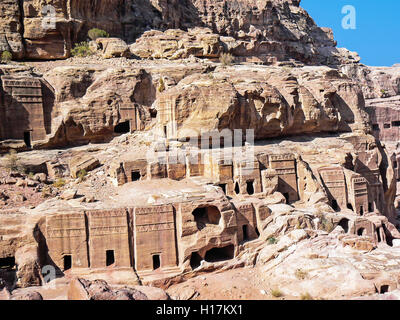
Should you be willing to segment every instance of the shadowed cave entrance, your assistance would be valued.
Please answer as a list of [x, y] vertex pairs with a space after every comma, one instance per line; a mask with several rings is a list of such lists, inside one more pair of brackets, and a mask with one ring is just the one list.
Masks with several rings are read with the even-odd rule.
[[389, 292], [389, 285], [382, 285], [380, 288], [380, 292], [378, 293], [383, 294]]
[[24, 141], [27, 147], [30, 148], [32, 147], [32, 143], [30, 142], [32, 142], [31, 131], [25, 131], [24, 134]]
[[192, 213], [196, 222], [196, 223], [198, 230], [201, 230], [207, 226], [207, 224], [218, 225], [220, 221], [221, 217], [220, 211], [219, 211], [217, 207], [213, 206], [208, 206], [210, 207], [200, 207], [194, 210]]
[[341, 219], [338, 225], [342, 227], [344, 229], [345, 233], [348, 233], [349, 227], [349, 219], [344, 218], [342, 219]]
[[333, 210], [338, 211], [339, 209], [339, 207], [337, 201], [338, 200], [332, 199], [331, 204]]
[[114, 133], [122, 134], [131, 132], [130, 131], [130, 120], [120, 123], [114, 127]]
[[200, 266], [203, 259], [202, 258], [197, 252], [194, 252], [191, 254], [190, 265], [193, 271], [194, 270]]
[[207, 251], [205, 257], [205, 261], [210, 262], [218, 262], [233, 259], [234, 255], [234, 245], [230, 245], [225, 247], [219, 248], [212, 248], [211, 250]]
[[0, 269], [12, 269], [14, 268], [16, 264], [15, 263], [15, 258], [13, 257], [7, 257], [5, 258], [0, 258]]
[[253, 195], [254, 193], [254, 181], [247, 181], [246, 184], [246, 190], [248, 195]]
[[132, 182], [137, 181], [139, 181], [141, 179], [141, 175], [140, 171], [135, 170], [131, 172], [131, 178]]
[[243, 237], [243, 241], [247, 241], [251, 238], [249, 236], [248, 225], [243, 225], [242, 228]]
[[234, 187], [235, 194], [239, 194], [240, 193], [240, 189], [239, 184], [237, 181], [235, 184], [235, 189]]
[[357, 235], [360, 236], [364, 236], [365, 232], [365, 229], [363, 228], [359, 228], [357, 232]]

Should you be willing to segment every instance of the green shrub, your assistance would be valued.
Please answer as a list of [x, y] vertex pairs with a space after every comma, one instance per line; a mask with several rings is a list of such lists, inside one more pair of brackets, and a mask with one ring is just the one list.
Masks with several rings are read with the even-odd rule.
[[96, 28], [92, 28], [94, 29], [89, 30], [88, 35], [89, 38], [94, 41], [95, 40], [98, 38], [108, 38], [109, 36], [109, 34], [105, 31], [101, 29]]
[[75, 46], [71, 51], [72, 56], [82, 57], [86, 57], [92, 55], [93, 53], [94, 52], [90, 49], [89, 44], [88, 42], [81, 42], [76, 44], [75, 45]]
[[83, 169], [79, 171], [77, 175], [77, 177], [81, 183], [84, 180], [88, 173], [87, 172], [85, 169]]
[[231, 55], [233, 54], [227, 53], [222, 53], [219, 59], [220, 59], [221, 64], [224, 66], [228, 66], [232, 65], [232, 63], [234, 59], [235, 58]]
[[271, 245], [278, 243], [278, 240], [276, 238], [272, 237], [271, 237], [267, 239], [268, 244]]
[[334, 230], [334, 225], [331, 220], [329, 220], [324, 217], [321, 218], [321, 223], [323, 230], [329, 233]]
[[60, 178], [54, 182], [53, 185], [53, 186], [57, 188], [61, 188], [65, 186], [66, 182], [64, 179]]
[[8, 51], [3, 51], [1, 55], [1, 61], [3, 62], [7, 62], [11, 61], [13, 57], [12, 55], [13, 54]]
[[157, 87], [158, 91], [158, 92], [162, 93], [166, 89], [165, 84], [163, 77], [160, 77], [159, 82], [158, 89]]

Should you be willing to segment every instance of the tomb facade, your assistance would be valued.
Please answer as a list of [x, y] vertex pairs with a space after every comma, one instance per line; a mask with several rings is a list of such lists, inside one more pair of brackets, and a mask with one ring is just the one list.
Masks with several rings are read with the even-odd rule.
[[348, 194], [347, 189], [344, 172], [343, 172], [342, 168], [338, 167], [334, 167], [330, 168], [320, 168], [319, 173], [326, 191], [327, 191], [328, 195], [331, 205], [334, 210], [341, 210], [346, 209], [348, 201]]
[[275, 155], [269, 155], [269, 165], [270, 169], [276, 170], [279, 179], [278, 182], [278, 191], [281, 192], [289, 203], [299, 200], [298, 187], [297, 183], [296, 162], [295, 156], [292, 154], [279, 154]]
[[128, 228], [128, 219], [126, 209], [119, 209], [121, 210], [90, 211], [86, 213], [89, 227], [89, 241], [90, 267], [95, 268], [103, 268], [108, 266], [123, 267], [130, 267], [131, 265]]
[[365, 178], [358, 175], [353, 175], [351, 178], [351, 186], [349, 199], [353, 209], [358, 215], [362, 216], [368, 212], [368, 186], [367, 181]]
[[138, 207], [134, 209], [134, 236], [135, 268], [139, 273], [144, 272], [151, 272], [160, 268], [169, 268], [177, 266], [176, 236], [175, 217], [174, 209], [172, 205], [167, 205], [163, 206], [143, 207]]
[[47, 253], [51, 262], [58, 266], [60, 270], [65, 271], [72, 268], [87, 268], [89, 267], [86, 219], [84, 212], [73, 212], [69, 213], [64, 213], [54, 214], [46, 217], [45, 236], [46, 239]]
[[0, 131], [0, 140], [6, 140], [10, 139], [19, 140], [24, 140], [27, 146], [31, 148], [31, 143], [35, 141], [44, 140], [46, 137], [45, 118], [43, 106], [42, 85], [41, 80], [30, 77], [19, 77], [1, 76], [0, 100], [1, 114]]

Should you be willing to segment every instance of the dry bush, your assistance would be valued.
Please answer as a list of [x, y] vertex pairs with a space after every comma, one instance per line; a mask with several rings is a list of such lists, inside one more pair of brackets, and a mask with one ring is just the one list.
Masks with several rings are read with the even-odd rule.
[[306, 279], [306, 278], [308, 274], [308, 272], [301, 269], [297, 269], [295, 273], [296, 278], [300, 280], [302, 280]]
[[312, 296], [307, 292], [302, 294], [301, 294], [300, 298], [302, 299], [300, 300], [314, 300]]
[[271, 291], [271, 295], [274, 297], [278, 298], [283, 296], [283, 294], [281, 290], [277, 289], [272, 289]]
[[220, 59], [221, 64], [224, 66], [228, 66], [232, 65], [234, 58], [232, 54], [228, 53], [222, 53], [219, 59]]

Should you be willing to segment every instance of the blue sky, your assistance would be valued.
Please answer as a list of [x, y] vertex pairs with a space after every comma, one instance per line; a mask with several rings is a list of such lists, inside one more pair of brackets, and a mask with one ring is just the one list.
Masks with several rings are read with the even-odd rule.
[[[311, 16], [318, 25], [322, 27], [329, 27], [333, 29], [335, 39], [338, 43], [338, 47], [345, 47], [352, 51], [358, 52], [364, 64], [374, 66], [390, 66], [396, 63], [400, 63], [400, 0], [384, 0], [380, 1], [366, 0], [302, 0], [301, 5]], [[342, 20], [345, 14], [342, 14], [342, 8], [346, 5], [352, 5], [356, 10], [356, 30], [342, 28]]]

